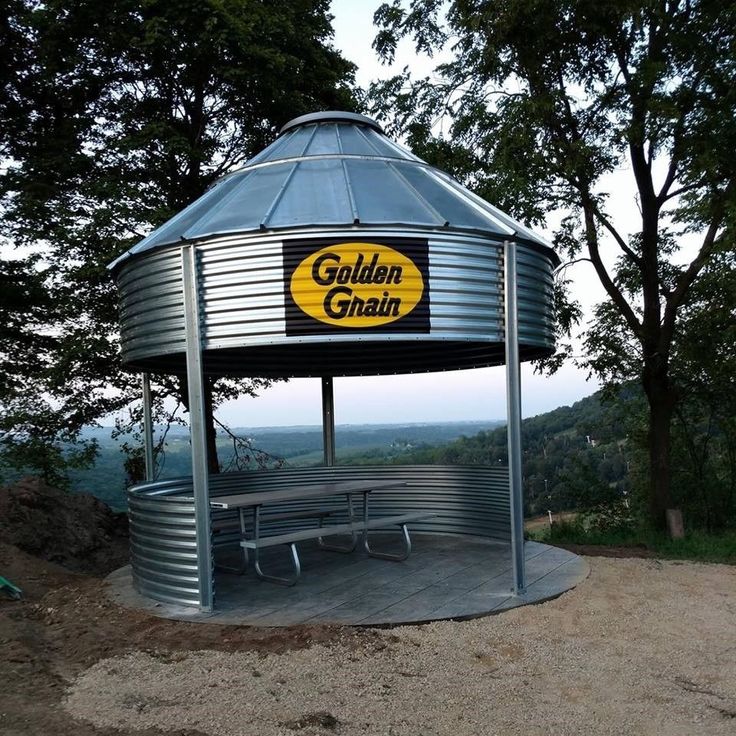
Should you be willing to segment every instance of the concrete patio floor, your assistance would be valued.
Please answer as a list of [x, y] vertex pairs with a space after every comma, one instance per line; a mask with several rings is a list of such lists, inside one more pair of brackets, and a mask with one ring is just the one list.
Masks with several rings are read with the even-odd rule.
[[[218, 570], [216, 574], [216, 610], [208, 614], [196, 609], [156, 602], [141, 595], [134, 589], [129, 565], [114, 572], [108, 578], [108, 596], [123, 606], [147, 611], [156, 616], [181, 620], [226, 624], [244, 624], [268, 627], [300, 624], [393, 625], [453, 618], [471, 618], [553, 598], [574, 587], [589, 574], [588, 565], [582, 558], [565, 550], [534, 542], [525, 542], [527, 592], [519, 597], [512, 594], [511, 558], [509, 545], [473, 537], [413, 534], [413, 552], [405, 562], [393, 562], [368, 557], [357, 551], [348, 555], [320, 550], [314, 543], [305, 542], [299, 546], [303, 575], [294, 587], [286, 587], [258, 580], [251, 570], [241, 576]], [[264, 571], [288, 574], [286, 550], [281, 549], [268, 550], [262, 561]], [[390, 551], [392, 538], [376, 536], [374, 547]]]

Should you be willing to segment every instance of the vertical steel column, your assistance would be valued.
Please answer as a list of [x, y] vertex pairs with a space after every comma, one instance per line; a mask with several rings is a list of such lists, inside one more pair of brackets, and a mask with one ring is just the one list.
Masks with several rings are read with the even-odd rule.
[[182, 248], [182, 265], [186, 343], [186, 356], [192, 460], [192, 473], [194, 497], [196, 538], [200, 609], [204, 611], [212, 611], [214, 603], [213, 563], [209, 490], [203, 368], [197, 257], [196, 249], [191, 244]]
[[329, 467], [335, 465], [335, 436], [333, 377], [324, 377], [321, 379], [322, 397], [323, 446], [324, 460], [324, 465]]
[[142, 373], [142, 382], [143, 426], [145, 461], [145, 471], [146, 481], [153, 481], [155, 476], [154, 459], [153, 430], [151, 404], [150, 377], [148, 373]]
[[504, 244], [504, 300], [506, 379], [507, 403], [507, 432], [508, 442], [510, 507], [513, 589], [516, 595], [524, 593], [526, 588], [525, 579], [522, 474], [520, 364], [518, 330], [517, 269], [515, 245], [507, 240]]

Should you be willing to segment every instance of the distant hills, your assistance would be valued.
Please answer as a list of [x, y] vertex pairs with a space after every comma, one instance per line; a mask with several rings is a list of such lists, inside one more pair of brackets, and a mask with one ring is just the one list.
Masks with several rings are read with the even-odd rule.
[[[523, 477], [526, 515], [534, 515], [545, 512], [592, 507], [604, 499], [626, 495], [630, 490], [630, 467], [633, 461], [633, 451], [627, 435], [629, 425], [635, 413], [636, 393], [624, 392], [616, 402], [603, 402], [600, 391], [573, 404], [522, 421]], [[463, 437], [439, 447], [417, 449], [403, 454], [391, 461], [410, 464], [439, 464], [504, 465], [508, 463], [506, 427], [502, 427]]]
[[[629, 467], [633, 458], [625, 427], [631, 412], [628, 398], [616, 403], [602, 403], [598, 393], [573, 404], [524, 420], [522, 425], [525, 510], [528, 515], [581, 507], [606, 494], [622, 495], [629, 491]], [[336, 427], [337, 463], [342, 464], [507, 464], [506, 430], [503, 421], [469, 422], [340, 425]], [[298, 467], [321, 464], [322, 456], [322, 427], [297, 425], [290, 427], [235, 428], [234, 434], [247, 439], [253, 450], [245, 453], [248, 467], [258, 468], [258, 459], [270, 466]], [[73, 490], [90, 492], [117, 508], [124, 507], [126, 481], [120, 444], [112, 439], [110, 428], [90, 428], [84, 433], [99, 442], [99, 455], [93, 468], [72, 475]], [[191, 474], [188, 428], [172, 425], [167, 435], [166, 450], [159, 477], [172, 477]], [[234, 460], [232, 439], [221, 433], [217, 438], [221, 464], [227, 466]]]
[[[374, 424], [336, 425], [336, 453], [338, 464], [396, 462], [405, 454], [418, 449], [437, 447], [467, 435], [501, 426], [504, 422], [492, 420], [438, 423]], [[232, 430], [236, 436], [247, 439], [256, 452], [250, 453], [249, 467], [258, 468], [257, 457], [265, 457], [273, 465], [281, 460], [284, 467], [293, 467], [317, 465], [323, 461], [322, 430], [320, 426], [297, 425], [289, 427], [236, 428]], [[99, 454], [93, 469], [72, 473], [73, 490], [90, 492], [117, 508], [125, 504], [124, 492], [126, 481], [120, 444], [111, 438], [111, 428], [92, 427], [85, 430], [85, 437], [96, 439], [99, 445]], [[166, 449], [160, 473], [161, 478], [189, 475], [191, 471], [189, 433], [186, 427], [174, 425], [167, 432]], [[221, 465], [227, 467], [233, 461], [233, 442], [221, 431], [218, 435], [218, 452]], [[164, 430], [159, 426], [157, 434]]]

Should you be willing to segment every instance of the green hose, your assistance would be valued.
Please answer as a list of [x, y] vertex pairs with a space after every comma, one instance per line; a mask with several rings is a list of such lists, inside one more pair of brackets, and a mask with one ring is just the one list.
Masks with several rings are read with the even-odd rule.
[[0, 576], [0, 592], [4, 593], [12, 599], [15, 600], [19, 600], [23, 597], [22, 590], [16, 586], [4, 577]]

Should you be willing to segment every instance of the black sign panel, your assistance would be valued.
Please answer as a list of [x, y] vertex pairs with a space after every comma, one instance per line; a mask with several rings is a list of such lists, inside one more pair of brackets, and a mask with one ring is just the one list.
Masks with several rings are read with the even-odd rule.
[[425, 333], [430, 331], [430, 301], [428, 255], [428, 241], [423, 239], [347, 238], [288, 241], [283, 242], [284, 280], [287, 336], [331, 333]]

